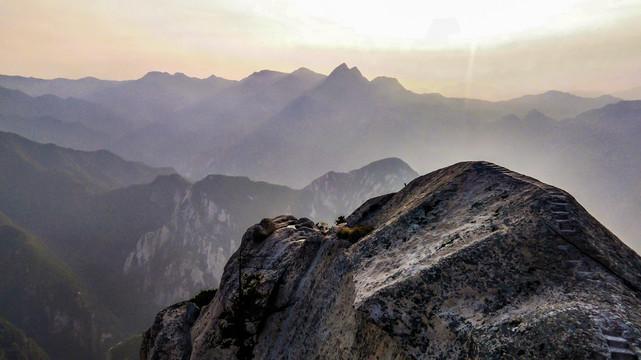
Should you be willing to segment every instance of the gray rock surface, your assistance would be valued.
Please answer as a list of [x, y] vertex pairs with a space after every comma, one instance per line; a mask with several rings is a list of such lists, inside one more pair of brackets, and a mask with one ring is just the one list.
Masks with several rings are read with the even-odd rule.
[[641, 258], [585, 211], [568, 193], [487, 162], [466, 162], [447, 167], [414, 180], [398, 193], [371, 199], [349, 216], [346, 226], [371, 225], [375, 229], [355, 243], [336, 238], [336, 227], [324, 235], [318, 229], [300, 226], [290, 217], [275, 218], [276, 230], [260, 243], [245, 239], [226, 265], [217, 295], [191, 326], [191, 359], [227, 358], [284, 359], [326, 358], [331, 359], [525, 359], [641, 359]]
[[[124, 276], [133, 279], [144, 296], [151, 296], [150, 300], [160, 309], [177, 301], [188, 298], [200, 290], [217, 287], [226, 262], [238, 247], [244, 230], [258, 219], [286, 213], [293, 213], [312, 218], [298, 224], [298, 226], [314, 227], [315, 222], [324, 221], [331, 224], [338, 215], [345, 215], [357, 208], [362, 202], [371, 197], [399, 190], [403, 185], [418, 176], [409, 166], [399, 159], [390, 158], [378, 161], [348, 173], [331, 173], [321, 177], [304, 189], [296, 190], [282, 186], [252, 181], [247, 178], [211, 175], [189, 187], [184, 193], [174, 197], [174, 210], [166, 224], [141, 236], [136, 245], [129, 253], [123, 265]], [[266, 223], [254, 226], [252, 231], [258, 231], [256, 238], [266, 238], [273, 230], [270, 224]]]
[[193, 303], [185, 301], [175, 304], [164, 309], [157, 315], [153, 325], [144, 333], [141, 347], [140, 356], [141, 360], [171, 359], [178, 360], [189, 359], [191, 352], [191, 339], [189, 330], [197, 317], [199, 313], [200, 309]]

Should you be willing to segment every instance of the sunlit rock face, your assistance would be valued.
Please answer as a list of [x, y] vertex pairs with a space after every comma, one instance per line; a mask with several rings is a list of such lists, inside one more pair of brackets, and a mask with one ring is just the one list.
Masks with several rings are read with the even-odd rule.
[[[490, 163], [466, 161], [415, 179], [399, 192], [369, 200], [349, 216], [344, 227], [371, 226], [373, 230], [354, 243], [337, 237], [338, 226], [325, 233], [303, 219], [287, 216], [274, 218], [275, 230], [263, 240], [246, 233], [239, 248], [226, 265], [217, 296], [202, 309], [190, 330], [191, 346], [187, 350], [191, 359], [237, 358], [446, 359], [519, 359], [523, 358], [578, 359], [641, 359], [641, 258], [593, 218], [566, 192]], [[155, 350], [149, 347], [142, 356], [150, 359]]]

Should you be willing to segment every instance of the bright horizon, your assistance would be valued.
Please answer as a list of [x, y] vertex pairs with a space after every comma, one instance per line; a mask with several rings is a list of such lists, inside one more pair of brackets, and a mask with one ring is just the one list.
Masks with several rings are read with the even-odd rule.
[[302, 66], [325, 75], [342, 62], [359, 68], [365, 77], [388, 76], [397, 78], [407, 89], [419, 93], [440, 93], [446, 96], [501, 100], [553, 90], [593, 96], [614, 93], [641, 86], [641, 2], [628, 0], [590, 0], [522, 1], [492, 0], [481, 3], [469, 0], [433, 3], [410, 0], [372, 2], [331, 0], [321, 3], [300, 0], [244, 1], [231, 2], [195, 0], [190, 2], [141, 0], [137, 1], [27, 0], [0, 4], [0, 74], [45, 78], [74, 78], [91, 77], [114, 80], [138, 79], [149, 71], [180, 72], [192, 77], [205, 78], [211, 75], [237, 80], [263, 69], [291, 72]]

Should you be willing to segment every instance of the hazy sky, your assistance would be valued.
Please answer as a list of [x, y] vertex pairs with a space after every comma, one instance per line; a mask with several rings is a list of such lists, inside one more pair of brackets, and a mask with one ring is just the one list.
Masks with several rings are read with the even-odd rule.
[[240, 79], [257, 70], [268, 69], [290, 72], [302, 66], [326, 74], [343, 61], [358, 67], [368, 79], [381, 75], [396, 77], [408, 88], [417, 92], [439, 92], [449, 96], [469, 96], [487, 99], [503, 99], [552, 89], [577, 92], [613, 92], [641, 86], [641, 0], [450, 0], [428, 1], [424, 0], [364, 1], [334, 0], [315, 1], [291, 0], [1, 0], [0, 8], [0, 73], [48, 78], [93, 76], [105, 79], [134, 79], [152, 70], [185, 73], [190, 76], [205, 77], [213, 74], [232, 79]]

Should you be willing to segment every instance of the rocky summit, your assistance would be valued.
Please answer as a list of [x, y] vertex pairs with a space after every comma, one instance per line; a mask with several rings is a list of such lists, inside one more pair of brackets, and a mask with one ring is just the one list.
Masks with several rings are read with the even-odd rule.
[[348, 217], [346, 222], [326, 232], [307, 220], [288, 216], [265, 219], [245, 232], [240, 247], [226, 264], [218, 292], [211, 302], [200, 309], [185, 301], [162, 311], [145, 334], [140, 357], [146, 359], [320, 359], [641, 359], [641, 258], [589, 214], [573, 197], [564, 191], [487, 162], [463, 162], [417, 178], [399, 192], [370, 199]]

